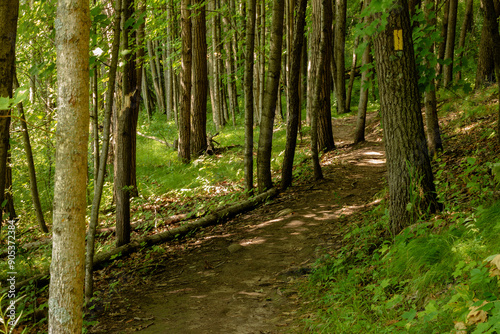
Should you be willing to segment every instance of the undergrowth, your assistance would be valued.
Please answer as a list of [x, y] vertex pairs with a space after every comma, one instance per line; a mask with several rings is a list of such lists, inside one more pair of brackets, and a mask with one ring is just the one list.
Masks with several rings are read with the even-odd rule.
[[[500, 177], [500, 165], [497, 153], [496, 137], [492, 136], [495, 118], [489, 106], [469, 110], [461, 109], [458, 103], [451, 101], [446, 106], [447, 125], [444, 131], [446, 150], [434, 163], [436, 185], [439, 198], [444, 205], [443, 211], [427, 220], [422, 219], [393, 238], [387, 233], [388, 219], [387, 203], [383, 200], [371, 211], [351, 219], [359, 221], [347, 228], [340, 251], [319, 258], [307, 282], [302, 285], [302, 297], [307, 301], [303, 317], [304, 332], [316, 333], [500, 333], [500, 202], [498, 194]], [[463, 108], [478, 104], [477, 100], [470, 99]], [[485, 98], [479, 94], [476, 99]]]

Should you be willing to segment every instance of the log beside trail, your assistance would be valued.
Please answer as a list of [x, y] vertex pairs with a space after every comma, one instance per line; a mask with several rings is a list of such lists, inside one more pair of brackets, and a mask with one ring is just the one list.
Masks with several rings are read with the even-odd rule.
[[[239, 214], [250, 210], [262, 203], [277, 196], [280, 192], [276, 187], [251, 198], [244, 202], [236, 204], [224, 209], [217, 210], [213, 213], [208, 215], [193, 222], [162, 232], [134, 240], [127, 244], [105, 252], [98, 253], [94, 258], [94, 269], [99, 268], [112, 259], [130, 254], [139, 250], [147, 246], [162, 243], [182, 237], [199, 229], [205, 227], [212, 226], [234, 217]], [[35, 281], [38, 286], [48, 285], [49, 281], [48, 276], [50, 275], [49, 270], [45, 271], [30, 278], [16, 283], [16, 290]], [[0, 294], [4, 293], [6, 291], [1, 291]]]

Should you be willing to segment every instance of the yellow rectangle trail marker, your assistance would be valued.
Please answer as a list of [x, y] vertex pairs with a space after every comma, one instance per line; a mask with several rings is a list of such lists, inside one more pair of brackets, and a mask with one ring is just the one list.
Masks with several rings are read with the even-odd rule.
[[403, 38], [402, 29], [395, 29], [394, 32], [394, 49], [397, 51], [403, 50]]

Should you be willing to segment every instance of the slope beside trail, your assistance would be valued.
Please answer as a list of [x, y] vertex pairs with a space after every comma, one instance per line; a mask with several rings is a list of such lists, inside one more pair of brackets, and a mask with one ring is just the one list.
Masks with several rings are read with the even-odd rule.
[[295, 289], [295, 281], [310, 272], [313, 264], [318, 257], [339, 247], [346, 221], [351, 214], [367, 210], [373, 205], [374, 195], [382, 189], [385, 175], [385, 156], [376, 114], [369, 114], [367, 142], [353, 146], [351, 140], [356, 117], [334, 120], [334, 135], [338, 149], [323, 156], [322, 162], [325, 179], [294, 186], [269, 203], [220, 225], [203, 230], [185, 239], [151, 250], [146, 249], [97, 272], [101, 295], [90, 315], [89, 320], [97, 320], [98, 324], [90, 328], [90, 333], [165, 333], [194, 334], [213, 333], [222, 334], [279, 333], [300, 332], [297, 310], [301, 302]]

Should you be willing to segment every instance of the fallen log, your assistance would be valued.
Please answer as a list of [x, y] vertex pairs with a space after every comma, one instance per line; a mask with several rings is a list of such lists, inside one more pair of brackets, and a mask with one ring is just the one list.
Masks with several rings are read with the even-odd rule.
[[149, 136], [141, 133], [139, 132], [137, 132], [137, 136], [138, 135], [145, 138], [149, 139], [154, 140], [163, 144], [167, 146], [168, 148], [173, 147], [173, 144], [170, 144], [166, 141], [153, 136]]
[[[50, 237], [37, 241], [24, 244], [19, 246], [24, 251], [30, 251], [52, 243], [52, 239], [53, 238]], [[175, 224], [187, 218], [187, 214], [180, 214], [178, 215], [174, 215], [162, 221], [160, 225]], [[114, 234], [117, 226], [113, 226], [113, 227], [97, 229], [96, 234], [102, 237], [108, 236]], [[135, 222], [131, 223], [131, 230], [133, 231], [147, 224], [147, 222], [140, 221], [142, 222]], [[6, 257], [8, 254], [7, 248], [0, 253], [0, 258]]]
[[[246, 201], [229, 207], [224, 209], [216, 210], [216, 212], [208, 215], [195, 221], [170, 230], [131, 241], [130, 243], [105, 252], [98, 253], [94, 258], [94, 270], [103, 266], [106, 262], [116, 258], [124, 256], [139, 250], [143, 247], [165, 242], [182, 237], [197, 230], [197, 229], [214, 225], [231, 218], [239, 214], [250, 210], [269, 199], [276, 197], [279, 193], [278, 188], [273, 188], [265, 192], [253, 197]], [[38, 286], [48, 284], [47, 276], [51, 275], [48, 270], [47, 270], [30, 278], [16, 283], [16, 289], [18, 292], [20, 288], [33, 282], [37, 282]], [[0, 295], [7, 291], [7, 288], [0, 292]]]

